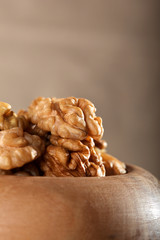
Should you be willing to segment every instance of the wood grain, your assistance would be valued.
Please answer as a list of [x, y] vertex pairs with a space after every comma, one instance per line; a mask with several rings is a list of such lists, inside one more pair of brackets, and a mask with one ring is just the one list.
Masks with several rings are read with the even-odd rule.
[[123, 161], [132, 164], [137, 164], [151, 171], [155, 176], [160, 177], [159, 119], [160, 86], [159, 82], [160, 69], [159, 65], [160, 59], [159, 55], [160, 49], [159, 24], [160, 20], [159, 7], [159, 0], [123, 0], [119, 1], [103, 0], [82, 0], [78, 1], [72, 0], [14, 0], [10, 1], [0, 0], [0, 96], [0, 100], [10, 103], [15, 111], [26, 109], [32, 100], [38, 96], [53, 97], [64, 97], [71, 96], [87, 98], [94, 103], [98, 111], [97, 115], [102, 117], [105, 130], [104, 137], [109, 142], [109, 152]]
[[128, 174], [119, 176], [110, 176], [103, 178], [60, 178], [38, 177], [20, 177], [6, 176], [0, 177], [0, 235], [2, 240], [33, 240], [49, 240], [53, 239], [60, 240], [75, 240], [86, 239], [84, 240], [118, 239], [122, 240], [139, 239], [147, 240], [152, 239], [160, 239], [160, 185], [157, 179], [144, 169], [134, 166], [128, 166]]

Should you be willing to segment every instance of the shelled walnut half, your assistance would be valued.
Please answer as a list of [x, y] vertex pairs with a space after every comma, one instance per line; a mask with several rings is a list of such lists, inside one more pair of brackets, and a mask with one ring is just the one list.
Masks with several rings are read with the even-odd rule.
[[27, 127], [28, 123], [27, 119], [23, 116], [17, 116], [12, 110], [11, 112], [11, 107], [8, 103], [0, 102], [0, 157], [0, 170], [10, 170], [14, 168], [21, 167], [25, 164], [32, 161], [40, 156], [44, 151], [44, 143], [42, 139], [38, 136], [34, 135], [30, 135], [30, 134], [24, 131]]

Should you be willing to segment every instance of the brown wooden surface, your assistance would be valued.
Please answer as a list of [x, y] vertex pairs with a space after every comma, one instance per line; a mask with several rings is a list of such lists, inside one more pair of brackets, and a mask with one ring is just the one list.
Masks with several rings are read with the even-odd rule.
[[7, 240], [46, 240], [54, 239], [59, 240], [75, 240], [86, 239], [84, 240], [118, 239], [123, 240], [136, 239], [160, 239], [160, 186], [157, 179], [147, 171], [135, 166], [128, 167], [129, 173], [119, 176], [113, 176], [102, 178], [59, 178], [37, 177], [26, 177], [4, 176], [0, 176], [0, 239]]

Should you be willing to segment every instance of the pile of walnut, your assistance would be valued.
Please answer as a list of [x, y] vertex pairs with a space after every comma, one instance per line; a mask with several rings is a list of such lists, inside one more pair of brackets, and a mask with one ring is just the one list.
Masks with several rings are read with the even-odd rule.
[[68, 176], [77, 177], [84, 176], [101, 177], [111, 175], [122, 174], [126, 173], [126, 169], [125, 164], [105, 152], [107, 144], [104, 140], [101, 140], [103, 133], [102, 119], [95, 115], [96, 110], [93, 104], [89, 101], [85, 99], [72, 97], [60, 99], [54, 98], [45, 98], [39, 97], [32, 102], [27, 111], [22, 110], [21, 109], [17, 115], [11, 110], [11, 105], [0, 101], [0, 175], [38, 176], [53, 176], [51, 177]]

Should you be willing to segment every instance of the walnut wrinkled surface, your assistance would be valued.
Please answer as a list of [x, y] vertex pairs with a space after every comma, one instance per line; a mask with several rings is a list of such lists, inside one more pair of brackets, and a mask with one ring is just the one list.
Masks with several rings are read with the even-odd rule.
[[0, 169], [7, 170], [9, 170], [13, 168], [20, 167], [27, 163], [32, 161], [37, 158], [41, 155], [44, 149], [44, 144], [42, 140], [37, 136], [35, 135], [31, 135], [26, 132], [23, 132], [22, 128], [17, 127], [11, 129], [0, 131]]
[[0, 101], [0, 175], [33, 176], [69, 177], [104, 177], [110, 175], [122, 174], [126, 173], [126, 165], [106, 152], [107, 142], [102, 139], [104, 130], [102, 124], [102, 119], [96, 116], [96, 108], [89, 100], [82, 98], [69, 97], [67, 98], [47, 98], [39, 97], [32, 102], [27, 111], [21, 109], [16, 115], [11, 109], [11, 105]]
[[36, 124], [42, 130], [51, 132], [52, 135], [62, 137], [60, 138], [65, 138], [81, 140], [85, 139], [87, 135], [88, 135], [98, 140], [102, 137], [103, 133], [102, 121], [101, 118], [95, 115], [96, 110], [93, 104], [89, 101], [85, 99], [78, 99], [73, 97], [65, 98], [67, 99], [45, 98], [39, 97], [32, 102], [28, 109], [28, 116], [32, 123]]
[[[79, 140], [78, 140], [58, 138], [58, 137], [51, 136], [50, 141], [52, 144], [47, 147], [47, 150], [45, 155], [44, 156], [44, 160], [42, 164], [41, 163], [41, 168], [44, 172], [46, 176], [82, 176], [105, 176], [105, 169], [100, 154], [95, 151], [94, 148], [94, 142], [92, 138], [92, 145], [89, 140], [87, 146]], [[91, 138], [88, 139], [90, 140]]]
[[0, 130], [5, 130], [10, 129], [16, 127], [21, 127], [22, 129], [26, 129], [28, 124], [28, 123], [24, 116], [22, 116], [22, 115], [18, 117], [12, 110], [11, 112], [11, 107], [8, 103], [2, 102], [0, 102]]

